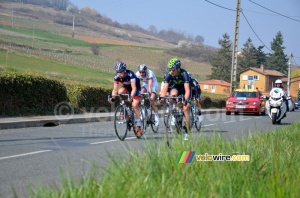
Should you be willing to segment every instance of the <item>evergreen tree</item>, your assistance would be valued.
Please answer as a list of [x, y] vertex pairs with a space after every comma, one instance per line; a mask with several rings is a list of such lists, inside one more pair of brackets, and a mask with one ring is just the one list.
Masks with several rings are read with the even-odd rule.
[[271, 43], [271, 48], [274, 52], [275, 53], [270, 53], [267, 59], [267, 61], [266, 68], [274, 70], [287, 74], [288, 67], [287, 66], [288, 59], [284, 52], [285, 47], [283, 45], [283, 37], [280, 31], [276, 34], [276, 36]]
[[223, 36], [223, 37], [222, 41], [220, 38], [218, 42], [221, 47], [213, 56], [210, 62], [210, 63], [212, 66], [212, 73], [209, 77], [209, 79], [214, 79], [223, 80], [229, 82], [231, 81], [231, 63], [232, 61], [231, 42], [227, 33], [221, 36]]
[[244, 48], [242, 48], [240, 53], [239, 54], [237, 62], [238, 62], [238, 69], [237, 73], [238, 73], [243, 70], [250, 67], [256, 67], [256, 59], [255, 54], [256, 50], [253, 44], [251, 39], [249, 37], [245, 44], [243, 44]]

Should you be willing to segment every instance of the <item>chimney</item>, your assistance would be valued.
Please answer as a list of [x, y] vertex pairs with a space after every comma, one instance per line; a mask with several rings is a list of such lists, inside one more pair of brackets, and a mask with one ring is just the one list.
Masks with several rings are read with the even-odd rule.
[[260, 68], [262, 71], [263, 73], [264, 71], [264, 66], [265, 65], [261, 64]]

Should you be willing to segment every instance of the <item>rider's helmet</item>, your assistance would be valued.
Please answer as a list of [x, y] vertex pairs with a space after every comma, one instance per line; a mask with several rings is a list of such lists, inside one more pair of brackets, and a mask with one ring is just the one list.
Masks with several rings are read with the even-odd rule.
[[145, 72], [146, 73], [147, 72], [147, 68], [146, 64], [141, 64], [140, 66], [139, 64], [138, 71], [141, 72]]
[[168, 62], [168, 68], [169, 70], [173, 70], [177, 69], [181, 67], [181, 63], [179, 59], [177, 58], [171, 58]]
[[122, 73], [126, 71], [126, 64], [122, 62], [118, 62], [120, 63], [116, 63], [115, 66], [115, 71], [118, 73]]
[[275, 85], [276, 87], [278, 83], [281, 87], [282, 85], [282, 80], [278, 79], [275, 81]]

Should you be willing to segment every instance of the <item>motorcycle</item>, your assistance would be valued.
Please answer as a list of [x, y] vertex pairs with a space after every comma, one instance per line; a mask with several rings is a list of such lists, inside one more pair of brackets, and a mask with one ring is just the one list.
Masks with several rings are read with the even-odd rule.
[[[292, 98], [284, 96], [284, 92], [282, 89], [278, 88], [273, 88], [270, 92], [270, 96], [265, 98], [268, 99], [266, 103], [266, 110], [268, 115], [272, 121], [272, 124], [280, 124], [282, 119], [285, 117], [286, 117], [287, 109], [286, 100], [290, 100]], [[288, 108], [291, 109], [291, 107]]]

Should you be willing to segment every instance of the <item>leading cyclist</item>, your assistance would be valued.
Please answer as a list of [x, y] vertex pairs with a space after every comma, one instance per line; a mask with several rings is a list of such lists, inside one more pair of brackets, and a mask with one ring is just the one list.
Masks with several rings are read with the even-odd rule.
[[[127, 70], [127, 67], [125, 63], [121, 62], [115, 64], [115, 69], [116, 73], [114, 77], [114, 84], [112, 92], [112, 96], [109, 100], [111, 104], [114, 100], [114, 96], [118, 94], [128, 94], [131, 96], [128, 98], [129, 102], [132, 102], [132, 106], [134, 110], [135, 114], [136, 127], [135, 132], [136, 130], [136, 134], [140, 135], [142, 132], [140, 116], [140, 111], [139, 106], [141, 91], [140, 79], [136, 76], [134, 72], [130, 70]], [[123, 85], [118, 90], [119, 81]]]
[[174, 85], [171, 89], [170, 92], [170, 96], [173, 96], [184, 95], [183, 107], [183, 111], [185, 118], [185, 129], [184, 140], [188, 140], [188, 133], [190, 130], [190, 115], [189, 117], [190, 106], [189, 102], [190, 96], [190, 77], [187, 71], [183, 69], [181, 69], [181, 61], [177, 58], [171, 58], [168, 62], [168, 66], [169, 72], [165, 75], [164, 82], [163, 90], [161, 92], [162, 101], [164, 96], [166, 96], [171, 80]]

